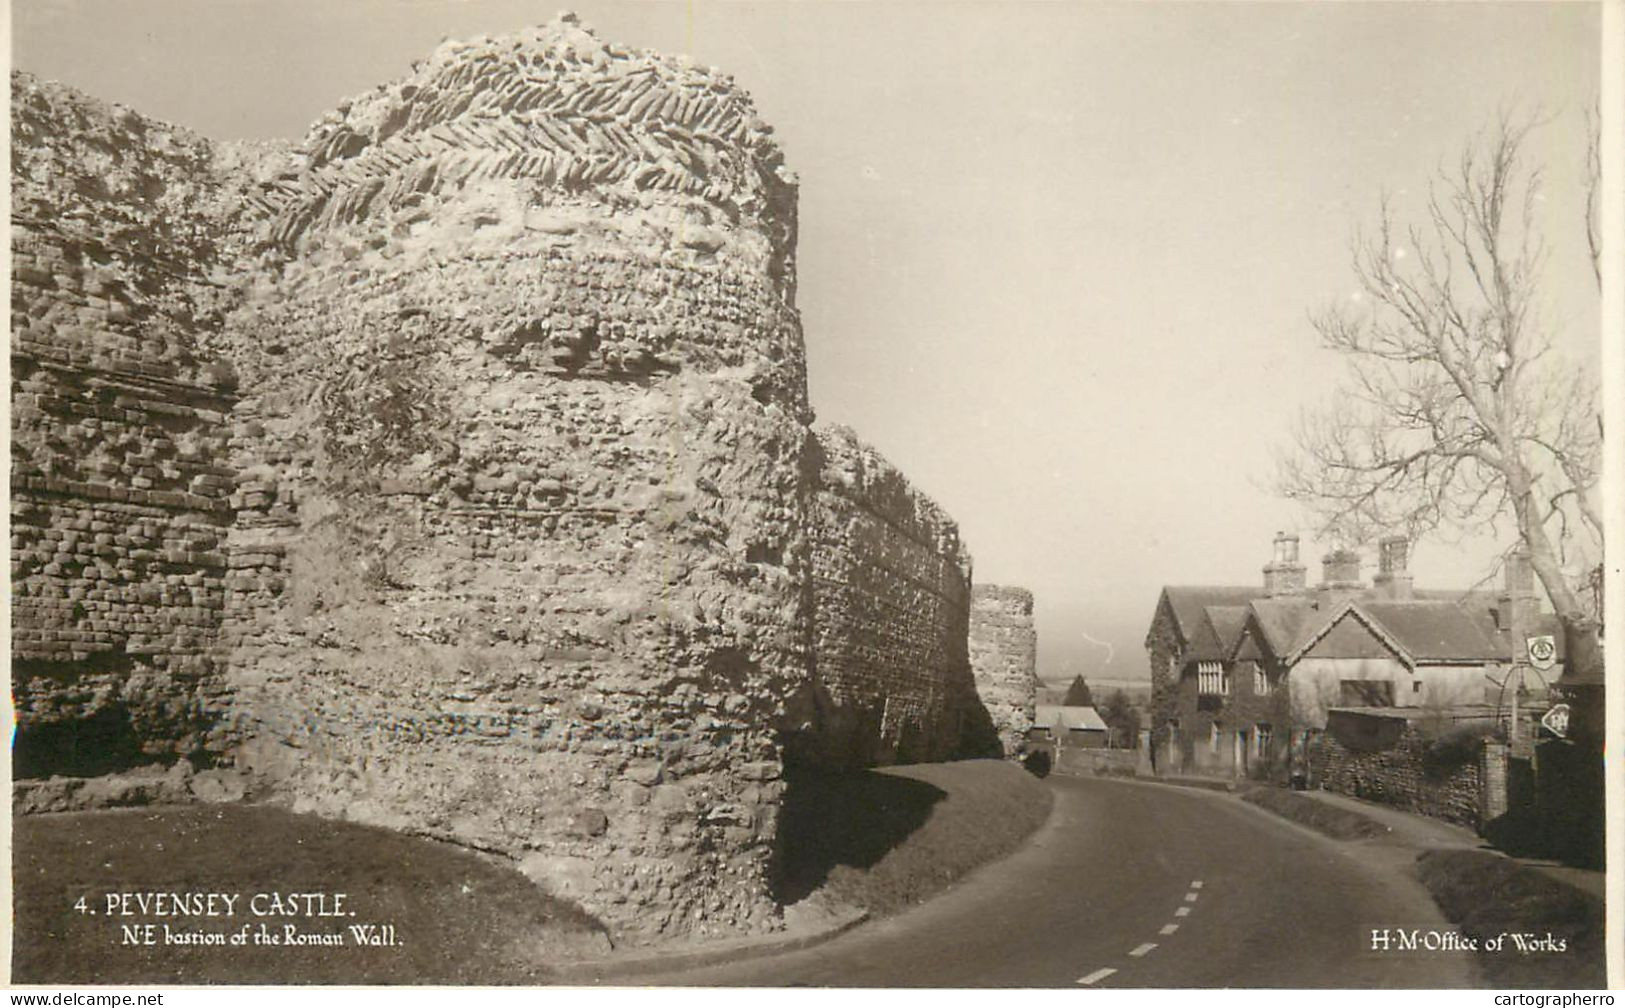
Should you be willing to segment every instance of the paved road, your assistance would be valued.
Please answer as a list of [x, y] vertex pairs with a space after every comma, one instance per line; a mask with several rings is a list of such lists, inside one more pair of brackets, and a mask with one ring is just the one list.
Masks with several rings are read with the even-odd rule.
[[1104, 779], [1051, 777], [1057, 804], [1049, 823], [1018, 853], [969, 877], [944, 895], [898, 916], [866, 925], [812, 949], [725, 966], [636, 979], [648, 985], [914, 987], [1461, 987], [1483, 985], [1464, 954], [1375, 954], [1367, 951], [1371, 927], [1449, 928], [1419, 884], [1401, 870], [1409, 855], [1367, 843], [1333, 842], [1225, 795], [1174, 787]]

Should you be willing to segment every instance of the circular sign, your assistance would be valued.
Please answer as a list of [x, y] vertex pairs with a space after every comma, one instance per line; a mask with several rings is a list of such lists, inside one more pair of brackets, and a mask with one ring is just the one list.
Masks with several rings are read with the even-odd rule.
[[1532, 666], [1543, 671], [1549, 669], [1554, 666], [1556, 654], [1555, 639], [1552, 635], [1527, 638], [1527, 650]]

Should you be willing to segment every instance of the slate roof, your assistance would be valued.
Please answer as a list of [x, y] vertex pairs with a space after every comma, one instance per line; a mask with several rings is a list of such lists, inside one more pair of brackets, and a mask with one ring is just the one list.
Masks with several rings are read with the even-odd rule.
[[1043, 705], [1037, 705], [1033, 726], [1052, 729], [1059, 727], [1071, 730], [1088, 730], [1107, 731], [1107, 726], [1094, 707]]
[[1162, 591], [1173, 613], [1177, 630], [1187, 643], [1191, 642], [1205, 615], [1204, 609], [1209, 606], [1239, 606], [1244, 607], [1261, 593], [1260, 587], [1255, 586], [1165, 586]]
[[1444, 661], [1477, 662], [1509, 659], [1509, 644], [1504, 633], [1498, 631], [1488, 610], [1449, 602], [1422, 600], [1404, 601], [1382, 600], [1361, 600], [1354, 604], [1384, 629], [1404, 651], [1417, 661]]
[[[1421, 589], [1403, 601], [1370, 596], [1369, 591], [1333, 604], [1313, 594], [1267, 598], [1259, 586], [1164, 586], [1163, 591], [1179, 633], [1187, 644], [1186, 660], [1230, 660], [1257, 657], [1260, 643], [1277, 657], [1292, 656], [1321, 635], [1353, 604], [1364, 621], [1418, 663], [1509, 661], [1513, 644], [1506, 632], [1496, 628], [1493, 608], [1500, 604], [1499, 593], [1481, 590]], [[1556, 635], [1560, 662], [1563, 657], [1562, 631], [1553, 614], [1542, 614], [1531, 632]], [[1250, 620], [1256, 629], [1246, 644], [1241, 640]]]
[[1324, 621], [1311, 618], [1321, 613], [1307, 599], [1300, 597], [1260, 598], [1253, 601], [1250, 607], [1252, 617], [1272, 653], [1280, 658], [1293, 651], [1309, 631], [1324, 625]]
[[1186, 656], [1186, 661], [1223, 661], [1229, 658], [1245, 624], [1248, 609], [1244, 606], [1210, 605], [1204, 607], [1201, 619], [1190, 641]]
[[1234, 649], [1246, 624], [1248, 609], [1247, 605], [1209, 605], [1205, 610], [1207, 618], [1225, 656]]

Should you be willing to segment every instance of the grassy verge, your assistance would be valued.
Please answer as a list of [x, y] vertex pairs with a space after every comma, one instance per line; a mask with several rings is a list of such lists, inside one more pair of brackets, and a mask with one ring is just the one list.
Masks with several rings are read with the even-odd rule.
[[892, 913], [932, 896], [977, 867], [1010, 853], [1048, 818], [1054, 797], [1048, 788], [1014, 763], [990, 759], [939, 764], [923, 764], [846, 774], [797, 775], [791, 779], [784, 812], [781, 899], [790, 904], [808, 897], [859, 907], [877, 916]]
[[[13, 827], [13, 980], [23, 983], [213, 983], [489, 984], [546, 982], [549, 953], [602, 945], [602, 926], [578, 907], [550, 898], [517, 872], [455, 847], [376, 829], [251, 805], [133, 809], [23, 817]], [[217, 916], [181, 915], [118, 894], [236, 894], [233, 904], [216, 899]], [[344, 945], [271, 945], [255, 939], [263, 932], [285, 941], [290, 926], [301, 935], [341, 934]], [[359, 945], [349, 927], [362, 924], [393, 925], [392, 945]], [[226, 944], [176, 944], [176, 935], [218, 935]], [[347, 894], [337, 916], [316, 916], [334, 909], [333, 893]], [[328, 894], [324, 906], [289, 894]], [[296, 916], [253, 913], [259, 909], [294, 909]], [[229, 943], [247, 927], [244, 944]]]
[[[1423, 853], [1417, 861], [1417, 872], [1445, 916], [1466, 934], [1482, 941], [1504, 937], [1501, 952], [1481, 955], [1477, 962], [1492, 985], [1509, 988], [1559, 987], [1572, 989], [1605, 987], [1604, 902], [1528, 866], [1490, 852], [1470, 850], [1434, 850]], [[1531, 951], [1520, 951], [1517, 935]], [[1560, 942], [1561, 951], [1549, 947]]]
[[1337, 840], [1365, 839], [1386, 834], [1389, 828], [1376, 821], [1352, 811], [1326, 804], [1288, 790], [1270, 787], [1255, 787], [1243, 793], [1242, 799]]

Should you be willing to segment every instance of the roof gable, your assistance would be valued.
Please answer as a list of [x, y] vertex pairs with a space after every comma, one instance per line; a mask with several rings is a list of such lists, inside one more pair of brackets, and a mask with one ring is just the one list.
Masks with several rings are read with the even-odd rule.
[[1312, 641], [1305, 643], [1299, 650], [1293, 663], [1308, 658], [1377, 658], [1396, 659], [1409, 666], [1413, 664], [1412, 657], [1393, 641], [1391, 636], [1372, 624], [1356, 606], [1346, 608], [1316, 632]]
[[1252, 626], [1256, 628], [1255, 636], [1264, 649], [1279, 659], [1285, 659], [1302, 639], [1304, 632], [1309, 629], [1310, 619], [1317, 611], [1305, 598], [1292, 597], [1288, 598], [1260, 599], [1251, 602], [1249, 618]]
[[1248, 621], [1241, 634], [1231, 655], [1231, 661], [1263, 661], [1264, 654], [1256, 639], [1256, 626], [1249, 613]]
[[1159, 608], [1166, 603], [1175, 630], [1183, 643], [1190, 645], [1205, 617], [1205, 609], [1210, 606], [1230, 606], [1245, 607], [1249, 601], [1263, 594], [1259, 586], [1170, 586], [1163, 587]]

